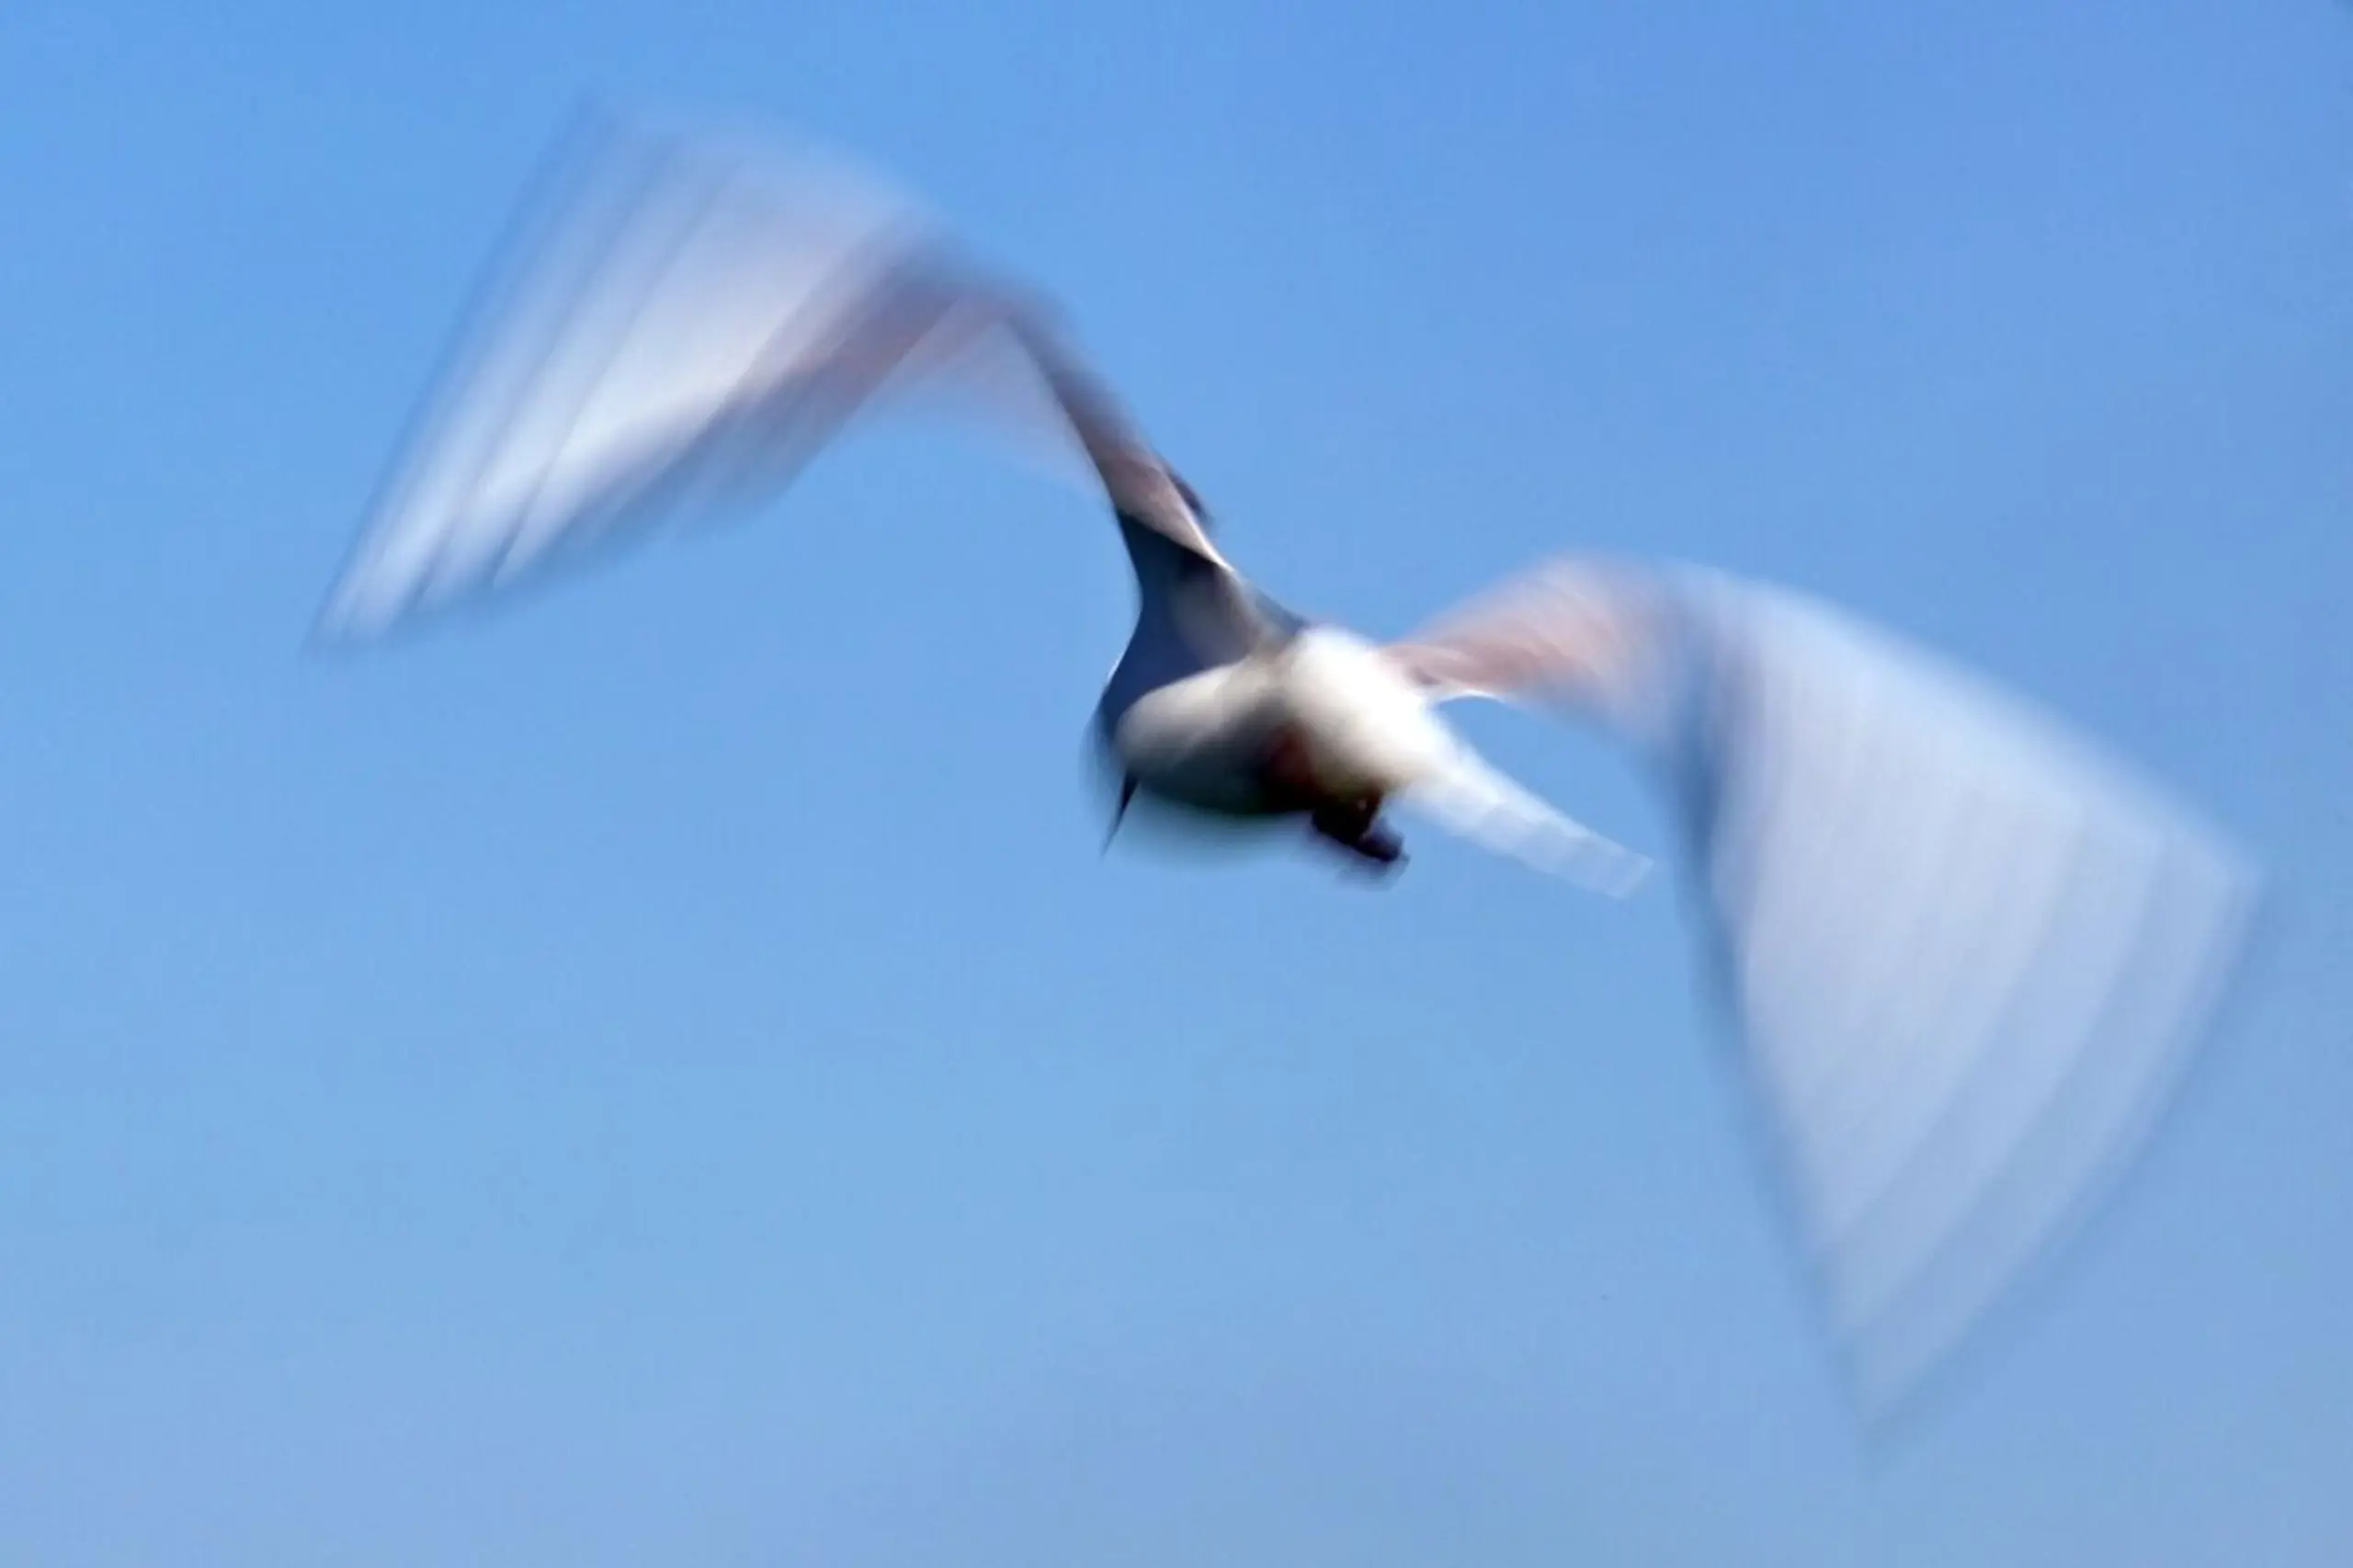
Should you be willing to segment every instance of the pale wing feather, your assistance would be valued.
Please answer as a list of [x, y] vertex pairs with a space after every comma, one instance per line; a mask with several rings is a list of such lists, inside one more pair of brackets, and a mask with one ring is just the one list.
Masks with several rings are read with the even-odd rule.
[[1858, 1396], [1870, 1415], [1889, 1415], [1933, 1372], [2131, 1160], [2233, 972], [2256, 883], [2249, 864], [2218, 833], [2042, 714], [1903, 642], [1803, 597], [1716, 575], [1568, 561], [1533, 573], [1392, 651], [1402, 665], [1444, 694], [1552, 695], [1598, 718], [1660, 767], [1678, 793], [1709, 938], [1737, 1026], [1745, 1076], [1771, 1134], [1798, 1232]]
[[1754, 1084], [1774, 1130], [1802, 1236], [1861, 1401], [1874, 1415], [1893, 1411], [2126, 1167], [2207, 1024], [2237, 959], [2256, 882], [2250, 865], [2217, 832], [2044, 715], [1924, 652], [1802, 597], [1717, 578], [1692, 581], [1680, 627], [1684, 714], [1651, 733], [1671, 737], [1703, 850], [1700, 876]]
[[1072, 474], [1074, 440], [1117, 507], [1214, 560], [1192, 505], [1106, 392], [1028, 307], [957, 264], [936, 224], [909, 200], [849, 165], [748, 137], [688, 136], [599, 118], [573, 138], [501, 274], [484, 291], [464, 348], [445, 374], [320, 617], [328, 639], [372, 636], [418, 614], [492, 591], [656, 525], [780, 489], [844, 424], [880, 399], [919, 392], [1018, 435], [1033, 454], [1057, 449], [1056, 471]]

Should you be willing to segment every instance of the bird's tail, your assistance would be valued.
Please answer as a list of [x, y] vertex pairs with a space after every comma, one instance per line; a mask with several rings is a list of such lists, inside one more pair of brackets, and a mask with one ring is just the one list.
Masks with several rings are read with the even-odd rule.
[[1548, 873], [1614, 897], [1630, 896], [1647, 877], [1653, 862], [1570, 818], [1463, 746], [1397, 798], [1399, 805], [1427, 816], [1449, 832]]

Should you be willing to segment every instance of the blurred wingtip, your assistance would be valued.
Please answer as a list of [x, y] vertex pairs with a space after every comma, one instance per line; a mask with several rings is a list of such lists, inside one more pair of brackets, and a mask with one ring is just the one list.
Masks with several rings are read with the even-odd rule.
[[386, 639], [390, 627], [370, 628], [328, 608], [315, 616], [301, 638], [297, 650], [303, 659], [322, 663], [347, 663], [364, 655]]
[[1790, 600], [1749, 598], [1744, 682], [1714, 693], [1742, 715], [1708, 755], [1710, 825], [1699, 840], [1703, 884], [1746, 1064], [1824, 1312], [1824, 1329], [1852, 1415], [1873, 1449], [1899, 1444], [1968, 1381], [1962, 1375], [2075, 1256], [2141, 1160], [2240, 988], [2265, 902], [2261, 866], [2202, 818], [2065, 728], [1946, 665]]
[[1612, 846], [1613, 852], [1597, 872], [1594, 883], [1596, 890], [1613, 899], [1628, 900], [1640, 893], [1650, 881], [1657, 866], [1651, 858]]

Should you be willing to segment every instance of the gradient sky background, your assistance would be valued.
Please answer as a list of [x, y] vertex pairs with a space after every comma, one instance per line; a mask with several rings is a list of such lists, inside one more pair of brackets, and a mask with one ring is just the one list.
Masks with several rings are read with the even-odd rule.
[[[1921, 5], [790, 4], [748, 0], [355, 6], [10, 2], [0, 9], [0, 1561], [35, 1565], [1566, 1563], [2343, 1564], [2353, 1557], [2353, 13], [2313, 0]], [[1617, 907], [1428, 836], [1393, 891], [1360, 891], [1313, 856], [1102, 858], [1081, 729], [1131, 613], [1123, 560], [1097, 511], [1031, 472], [923, 431], [860, 435], [761, 517], [380, 655], [320, 662], [300, 641], [517, 197], [588, 94], [775, 115], [865, 152], [1053, 294], [1272, 592], [1383, 634], [1569, 544], [1695, 557], [1830, 594], [2051, 700], [2236, 828], [2277, 877], [2270, 938], [2188, 1096], [2110, 1216], [1893, 1449], [1858, 1440], [1756, 1166], [1670, 884]], [[1495, 757], [1606, 830], [1664, 850], [1666, 818], [1597, 742], [1520, 715], [1471, 718]]]

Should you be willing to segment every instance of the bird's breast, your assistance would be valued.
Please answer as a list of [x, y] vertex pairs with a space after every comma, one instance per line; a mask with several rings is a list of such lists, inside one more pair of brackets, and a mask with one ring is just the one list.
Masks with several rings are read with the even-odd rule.
[[1123, 769], [1154, 794], [1205, 810], [1250, 815], [1271, 809], [1263, 766], [1287, 717], [1277, 674], [1264, 660], [1249, 659], [1213, 667], [1154, 687], [1130, 699], [1108, 724], [1108, 741]]
[[1124, 771], [1157, 795], [1210, 810], [1245, 814], [1297, 809], [1320, 798], [1337, 802], [1378, 800], [1430, 776], [1443, 767], [1458, 744], [1416, 686], [1370, 643], [1332, 628], [1305, 630], [1279, 649], [1204, 669], [1139, 692], [1106, 718], [1107, 737]]

